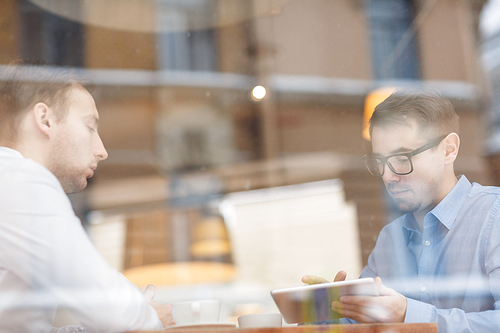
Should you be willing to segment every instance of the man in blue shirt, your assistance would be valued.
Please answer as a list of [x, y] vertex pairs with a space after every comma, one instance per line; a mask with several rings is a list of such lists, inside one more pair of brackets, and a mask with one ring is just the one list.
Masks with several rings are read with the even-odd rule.
[[[372, 152], [364, 157], [366, 166], [373, 175], [381, 177], [389, 194], [399, 209], [406, 214], [384, 227], [360, 277], [374, 277], [379, 288], [380, 297], [346, 296], [332, 303], [332, 309], [340, 313], [346, 322], [437, 322], [439, 332], [499, 332], [500, 326], [500, 188], [471, 184], [465, 176], [455, 177], [454, 162], [459, 151], [458, 118], [451, 103], [438, 94], [428, 92], [396, 91], [376, 108], [370, 121]], [[304, 276], [303, 281], [310, 284], [326, 281], [314, 276]], [[337, 282], [347, 277], [343, 270], [334, 278]]]

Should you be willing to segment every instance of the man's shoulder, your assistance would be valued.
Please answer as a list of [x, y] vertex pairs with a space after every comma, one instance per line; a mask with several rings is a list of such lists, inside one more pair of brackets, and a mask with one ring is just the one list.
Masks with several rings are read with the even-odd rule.
[[474, 182], [469, 193], [469, 195], [474, 196], [486, 195], [499, 196], [500, 194], [500, 187], [494, 186], [484, 186], [478, 183]]
[[40, 214], [40, 212], [45, 212], [42, 214], [72, 214], [71, 204], [61, 185], [55, 176], [46, 168], [42, 165], [32, 160], [21, 157], [7, 160], [0, 157], [0, 215], [11, 214], [17, 215], [19, 211], [32, 214]]
[[498, 211], [500, 207], [500, 187], [494, 186], [484, 186], [480, 184], [476, 183], [472, 183], [470, 190], [467, 194], [467, 198], [463, 201], [462, 210], [464, 212], [489, 212], [494, 207], [494, 211]]
[[0, 196], [7, 201], [11, 201], [16, 197], [29, 195], [30, 197], [35, 194], [52, 197], [57, 196], [65, 197], [66, 196], [58, 179], [47, 168], [33, 160], [22, 157], [18, 158], [12, 158], [8, 159], [0, 158]]
[[0, 182], [15, 182], [19, 181], [24, 182], [28, 182], [36, 180], [38, 182], [58, 183], [57, 179], [47, 168], [31, 159], [20, 157], [22, 158], [12, 158], [6, 159], [0, 158]]

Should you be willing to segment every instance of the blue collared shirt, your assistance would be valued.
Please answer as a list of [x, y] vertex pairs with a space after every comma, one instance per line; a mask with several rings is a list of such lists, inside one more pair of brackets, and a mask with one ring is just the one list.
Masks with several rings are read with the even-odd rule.
[[482, 186], [476, 183], [472, 184], [463, 175], [454, 187], [440, 203], [425, 216], [421, 233], [412, 213], [404, 215], [382, 229], [376, 244], [360, 277], [372, 277], [381, 276], [383, 284], [394, 289], [407, 297], [407, 309], [405, 322], [437, 322], [440, 332], [500, 332], [500, 188]]

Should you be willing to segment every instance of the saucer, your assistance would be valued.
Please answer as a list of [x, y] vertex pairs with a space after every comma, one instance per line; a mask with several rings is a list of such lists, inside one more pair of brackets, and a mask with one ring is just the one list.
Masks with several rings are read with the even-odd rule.
[[186, 329], [214, 329], [231, 328], [235, 328], [237, 324], [230, 322], [202, 322], [198, 323], [188, 323], [170, 326], [164, 329], [177, 329], [181, 330]]

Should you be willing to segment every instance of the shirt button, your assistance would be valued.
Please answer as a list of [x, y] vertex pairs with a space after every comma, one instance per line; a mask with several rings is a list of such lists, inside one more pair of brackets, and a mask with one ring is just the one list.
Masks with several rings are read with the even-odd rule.
[[425, 243], [426, 246], [428, 246], [432, 243], [428, 240], [426, 240]]
[[420, 290], [422, 293], [426, 291], [426, 287], [425, 286], [421, 286]]

